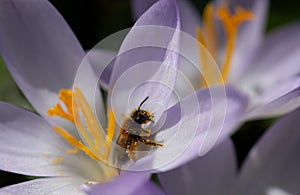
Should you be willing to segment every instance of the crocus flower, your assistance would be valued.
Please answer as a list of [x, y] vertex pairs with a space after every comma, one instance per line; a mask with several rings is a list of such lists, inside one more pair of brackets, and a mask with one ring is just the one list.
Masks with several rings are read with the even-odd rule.
[[[184, 63], [180, 68], [189, 77], [195, 88], [199, 88], [224, 82], [232, 85], [249, 96], [250, 102], [245, 119], [263, 118], [283, 114], [298, 107], [300, 102], [299, 100], [300, 84], [298, 75], [300, 71], [299, 58], [299, 22], [273, 30], [265, 36], [264, 29], [268, 5], [268, 0], [240, 1], [229, 1], [216, 0], [206, 6], [204, 11], [202, 20], [193, 6], [186, 1], [178, 1], [181, 15], [182, 26], [182, 30], [195, 37], [210, 53], [220, 67], [222, 78], [218, 74], [218, 70], [213, 70], [209, 63], [205, 63], [205, 58], [199, 54], [201, 72], [205, 80], [203, 83], [198, 71], [189, 70]], [[133, 5], [134, 15], [138, 16], [154, 2], [155, 0], [142, 3], [138, 0], [134, 0]], [[199, 50], [194, 49], [187, 52], [196, 53], [190, 55], [196, 55]]]
[[300, 181], [299, 170], [300, 157], [299, 152], [300, 135], [299, 126], [300, 109], [299, 108], [280, 119], [264, 134], [252, 148], [239, 171], [237, 169], [234, 147], [230, 140], [228, 140], [211, 151], [208, 155], [189, 163], [175, 170], [165, 173], [159, 175], [160, 182], [166, 193], [174, 195], [179, 194], [207, 194], [211, 195], [226, 194], [234, 194], [257, 195], [263, 194], [272, 195], [278, 195], [299, 194], [300, 190], [299, 181]]
[[[117, 136], [115, 132], [116, 120], [122, 118], [124, 100], [131, 99], [130, 110], [136, 109], [145, 97], [150, 97], [143, 107], [156, 116], [154, 121], [162, 125], [163, 131], [159, 131], [155, 139], [164, 138], [164, 147], [160, 147], [137, 160], [132, 167], [137, 170], [164, 171], [179, 166], [198, 156], [200, 144], [207, 148], [212, 147], [218, 136], [225, 137], [238, 123], [247, 103], [245, 97], [229, 87], [214, 87], [201, 90], [190, 95], [171, 107], [168, 107], [176, 77], [176, 71], [178, 63], [178, 56], [176, 52], [179, 44], [179, 34], [180, 24], [176, 2], [170, 0], [162, 0], [155, 4], [144, 14], [140, 18], [126, 37], [120, 49], [120, 55], [116, 58], [110, 79], [112, 90], [108, 98], [108, 108], [105, 112], [97, 82], [97, 78], [89, 65], [89, 59], [84, 58], [85, 54], [71, 30], [60, 15], [49, 2], [42, 0], [29, 1], [17, 0], [2, 0], [0, 4], [0, 52], [13, 77], [18, 85], [40, 116], [30, 112], [5, 103], [0, 103], [1, 115], [0, 120], [1, 134], [0, 169], [7, 171], [30, 175], [47, 177], [7, 187], [1, 189], [0, 193], [34, 193], [38, 194], [47, 193], [76, 193], [82, 184], [87, 184], [91, 193], [108, 193], [112, 190], [126, 194], [132, 194], [136, 190], [142, 191], [148, 188], [159, 190], [149, 182], [149, 172], [137, 174], [125, 173], [118, 177], [119, 171], [115, 166], [110, 166], [112, 155], [117, 147], [112, 142]], [[159, 63], [150, 79], [154, 82], [144, 86], [129, 98], [128, 94], [122, 95], [122, 73], [137, 63], [143, 62], [139, 56], [154, 56]], [[165, 34], [160, 34], [165, 38], [162, 42], [166, 48], [156, 50], [151, 54], [151, 50], [135, 49], [137, 42], [143, 46], [151, 43], [154, 31], [144, 25], [157, 25], [172, 28]], [[127, 179], [136, 184], [132, 189], [121, 183]], [[159, 107], [149, 107], [150, 103], [157, 103]], [[132, 79], [126, 78], [125, 86]], [[164, 124], [159, 122], [164, 120], [161, 116], [165, 116]], [[143, 69], [146, 72], [153, 69]], [[96, 105], [94, 110], [90, 105]], [[133, 51], [127, 53], [128, 48]], [[102, 127], [107, 127], [105, 132]], [[95, 183], [100, 185], [91, 185]]]
[[[47, 112], [57, 102], [57, 94], [59, 90], [60, 98], [68, 109], [72, 108], [76, 109], [89, 108], [89, 105], [72, 107], [70, 94], [76, 99], [76, 94], [69, 90], [72, 86], [76, 71], [85, 54], [83, 50], [72, 32], [61, 16], [49, 2], [41, 0], [35, 1], [26, 1], [18, 0], [14, 1], [6, 0], [0, 3], [1, 14], [0, 19], [0, 42], [1, 54], [17, 83], [36, 110], [41, 116], [26, 110], [4, 103], [0, 103], [1, 117], [0, 121], [1, 153], [1, 169], [6, 171], [29, 175], [45, 177], [0, 189], [0, 194], [42, 194], [46, 193], [61, 194], [79, 194], [79, 187], [88, 182], [104, 182], [112, 179], [117, 171], [112, 167], [108, 167], [105, 163], [99, 162], [91, 152], [82, 142], [78, 141], [79, 137], [75, 130], [74, 119], [70, 110], [61, 112], [63, 117], [74, 122], [70, 123], [66, 120], [57, 120], [47, 115], [51, 115], [51, 111]], [[152, 189], [156, 189], [149, 181], [149, 173], [124, 175], [137, 184], [129, 189], [126, 185], [121, 188], [119, 179], [111, 181], [106, 189], [98, 190], [105, 195], [117, 187], [126, 194], [131, 194], [138, 190], [145, 189], [144, 185]], [[86, 75], [89, 79], [86, 84], [90, 81], [98, 81], [91, 70], [86, 66]], [[52, 114], [59, 114], [59, 104], [52, 109]], [[77, 95], [83, 94], [78, 87]], [[86, 101], [83, 96], [79, 102]], [[52, 128], [54, 124], [57, 134]], [[98, 108], [103, 109], [101, 103]]]

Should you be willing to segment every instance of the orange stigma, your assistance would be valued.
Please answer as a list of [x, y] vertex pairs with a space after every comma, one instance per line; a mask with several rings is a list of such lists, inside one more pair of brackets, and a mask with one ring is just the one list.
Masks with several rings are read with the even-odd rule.
[[[227, 82], [229, 73], [232, 56], [234, 51], [235, 43], [236, 38], [239, 26], [244, 22], [250, 20], [254, 18], [254, 14], [251, 12], [240, 7], [235, 7], [235, 13], [231, 14], [228, 8], [227, 4], [224, 3], [220, 8], [215, 9], [212, 3], [208, 3], [204, 10], [203, 21], [203, 31], [198, 26], [196, 29], [196, 33], [199, 44], [199, 55], [204, 79], [202, 86], [207, 87], [214, 84], [218, 84]], [[212, 63], [208, 63], [209, 55], [204, 53], [203, 47], [208, 50], [216, 62], [218, 62], [218, 50], [215, 21], [216, 17], [222, 22], [223, 26], [226, 36], [226, 47], [225, 54], [221, 71], [221, 75], [212, 67]]]

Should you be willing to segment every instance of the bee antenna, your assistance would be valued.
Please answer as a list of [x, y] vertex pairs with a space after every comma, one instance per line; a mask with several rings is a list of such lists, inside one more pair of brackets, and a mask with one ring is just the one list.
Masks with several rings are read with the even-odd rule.
[[138, 112], [140, 109], [140, 108], [149, 97], [148, 95], [140, 104], [138, 107]]

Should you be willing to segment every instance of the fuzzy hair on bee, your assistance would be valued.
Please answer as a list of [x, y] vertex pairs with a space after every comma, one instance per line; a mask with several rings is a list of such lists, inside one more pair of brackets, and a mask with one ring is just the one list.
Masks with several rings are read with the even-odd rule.
[[137, 109], [135, 109], [131, 112], [130, 117], [126, 117], [123, 121], [120, 128], [120, 133], [117, 140], [117, 144], [126, 151], [121, 154], [117, 154], [117, 160], [122, 163], [126, 162], [131, 159], [135, 159], [136, 155], [136, 150], [139, 145], [139, 143], [143, 143], [144, 145], [153, 146], [163, 146], [163, 145], [152, 140], [148, 139], [150, 137], [151, 133], [151, 129], [148, 127], [144, 127], [144, 125], [146, 125], [150, 123], [150, 122], [154, 123], [153, 119], [154, 117], [154, 113], [152, 113], [146, 110], [142, 110], [141, 107], [148, 99], [149, 97], [148, 95], [140, 104]]

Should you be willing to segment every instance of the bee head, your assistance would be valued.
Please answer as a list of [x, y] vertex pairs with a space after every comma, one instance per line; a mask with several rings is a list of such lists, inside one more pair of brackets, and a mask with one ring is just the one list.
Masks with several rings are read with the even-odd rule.
[[142, 105], [149, 97], [148, 95], [141, 103], [138, 107], [139, 108], [132, 111], [130, 117], [131, 115], [131, 117], [136, 123], [141, 124], [146, 124], [151, 121], [152, 122], [154, 123], [153, 119], [154, 117], [153, 113], [150, 113], [150, 112], [146, 110], [142, 110], [140, 109]]

